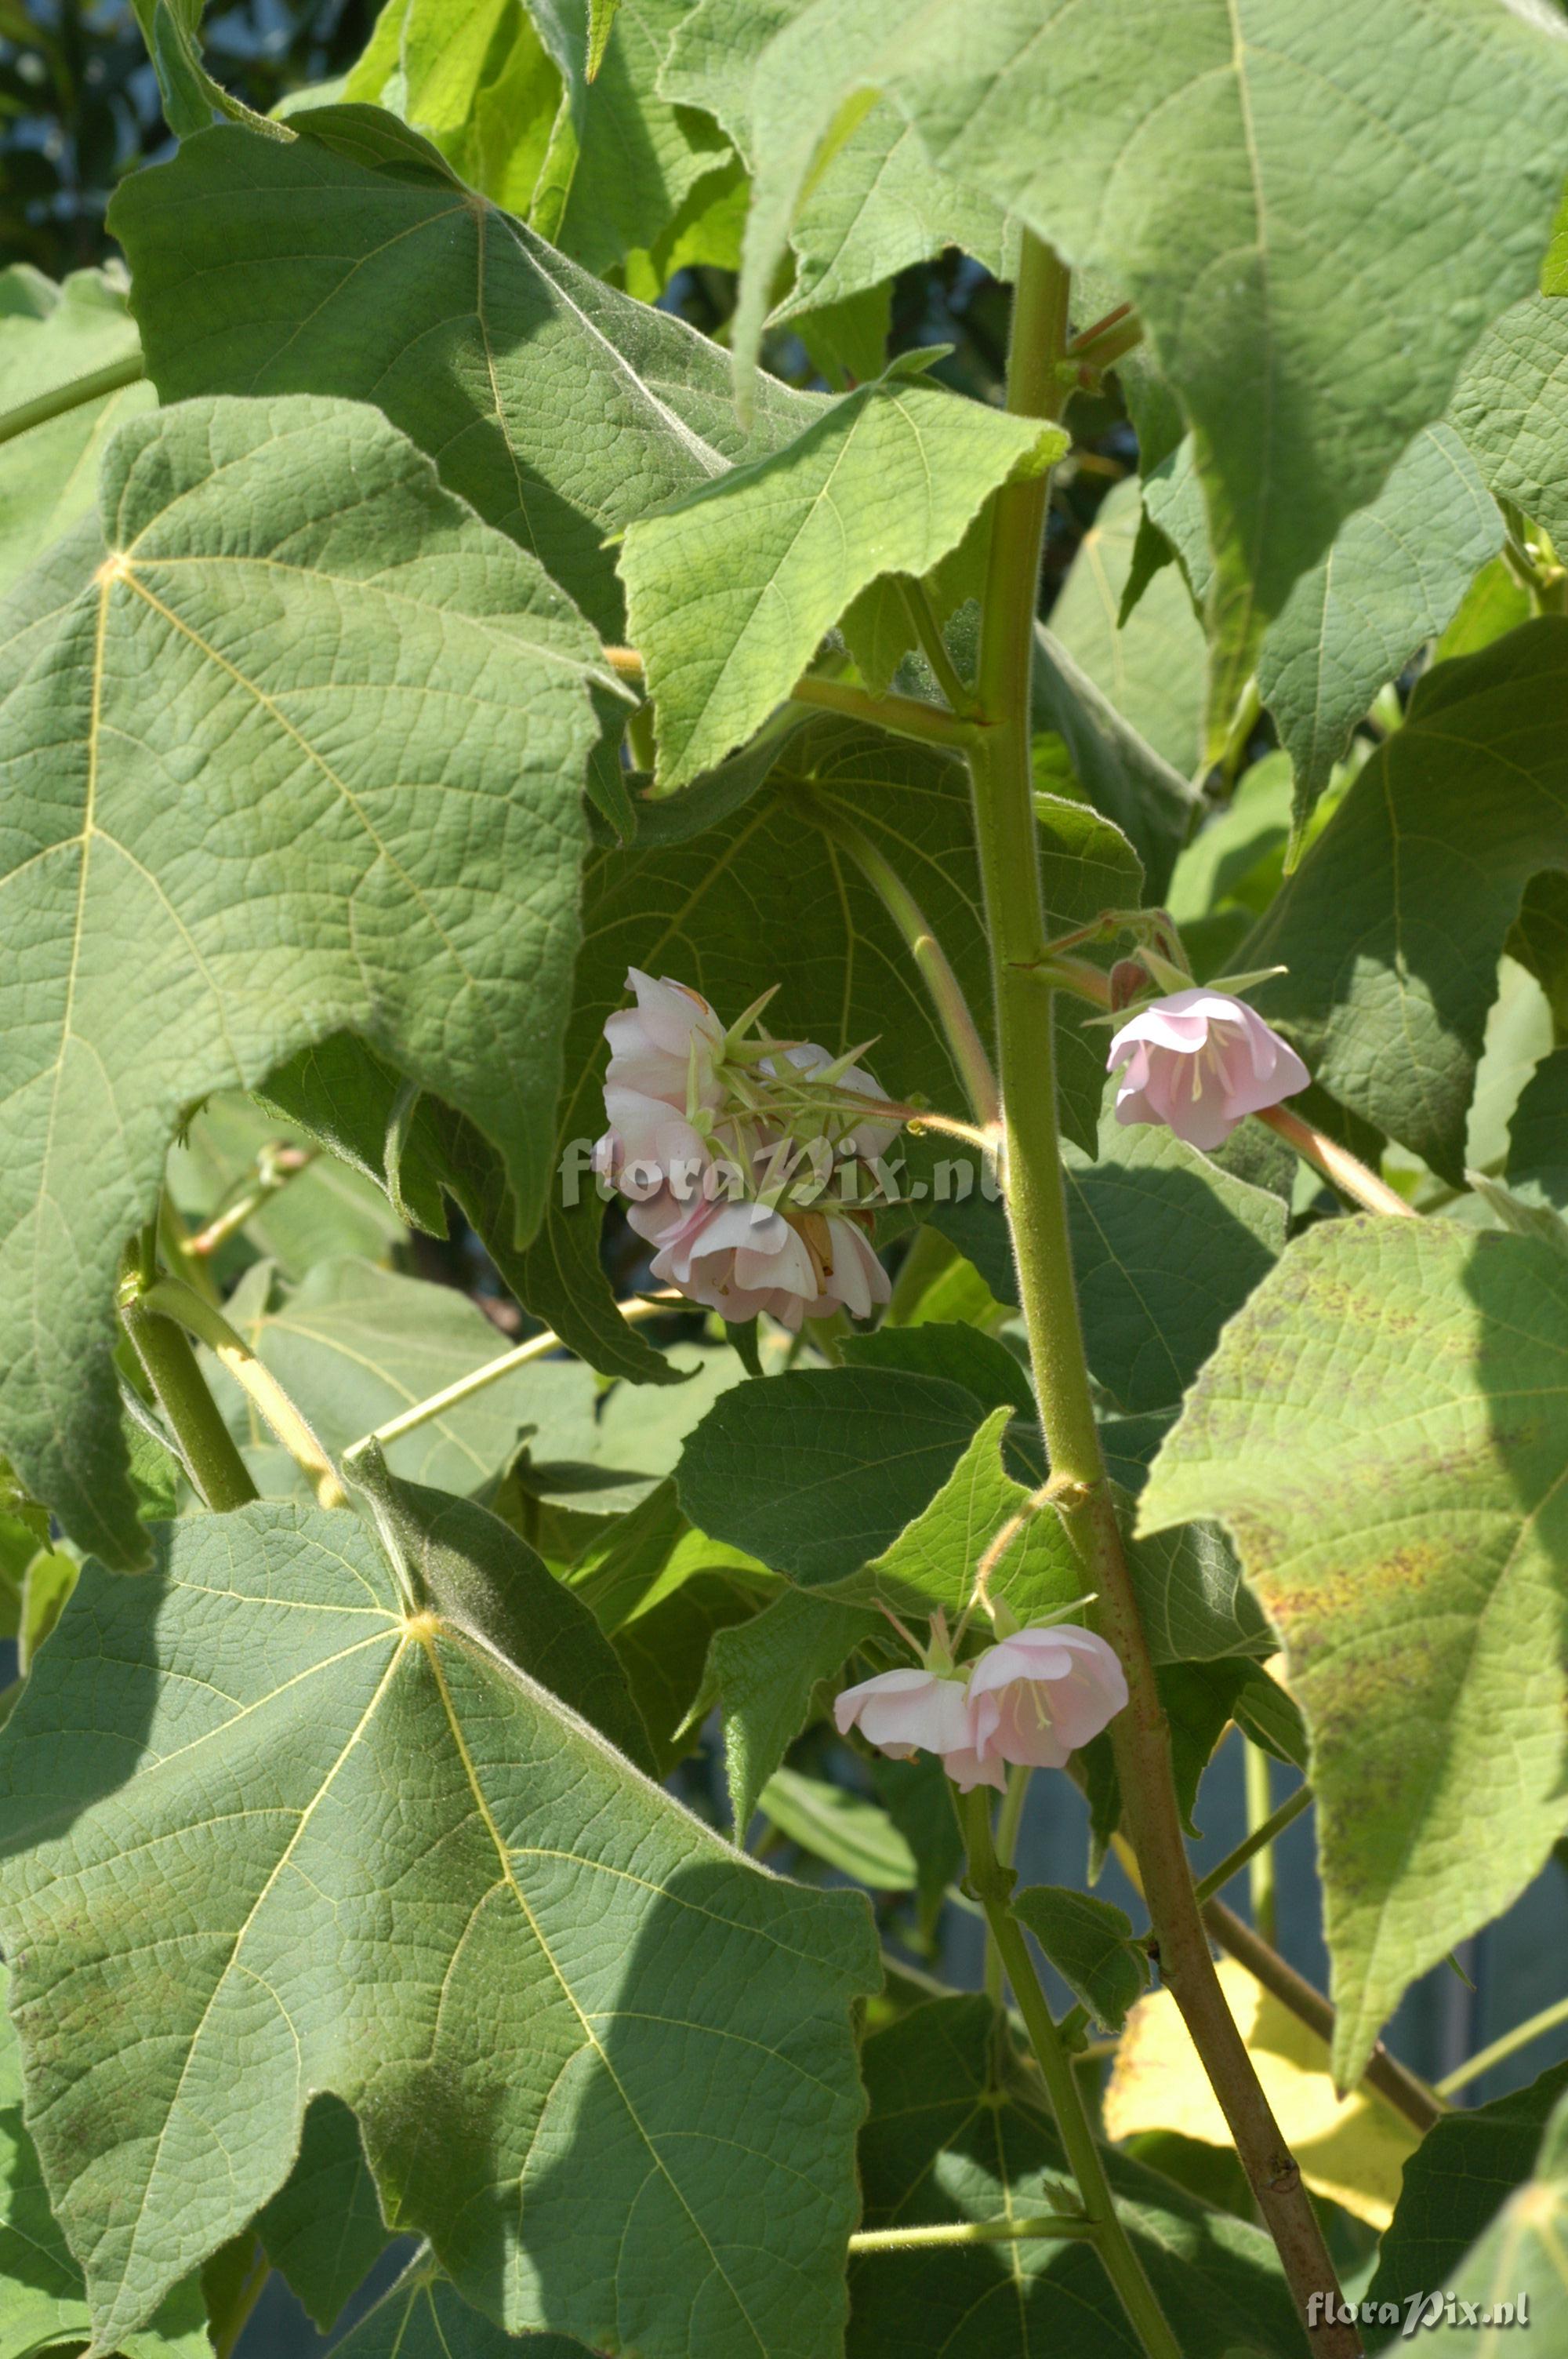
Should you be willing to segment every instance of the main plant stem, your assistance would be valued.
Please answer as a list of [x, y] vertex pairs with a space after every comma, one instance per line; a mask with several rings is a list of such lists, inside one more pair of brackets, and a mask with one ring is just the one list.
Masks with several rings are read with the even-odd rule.
[[1065, 2157], [1076, 2182], [1097, 2251], [1149, 2359], [1181, 2359], [1180, 2348], [1118, 2213], [1104, 2163], [1076, 2081], [1072, 2060], [1063, 2042], [1010, 1900], [1014, 1875], [998, 1858], [991, 1836], [989, 1795], [983, 1787], [964, 1799], [959, 1807], [968, 1855], [969, 1886], [985, 1910], [989, 1931], [1022, 2017], [1043, 2077]]
[[[1031, 660], [1047, 484], [1038, 480], [1005, 487], [996, 497], [982, 625], [978, 699], [987, 722], [969, 751], [977, 834], [991, 950], [1003, 1102], [1007, 1202], [1037, 1396], [1057, 1505], [1085, 1567], [1101, 1632], [1117, 1650], [1128, 1681], [1130, 1705], [1110, 1723], [1124, 1812], [1142, 1875], [1162, 1967], [1220, 2104], [1303, 2319], [1312, 2295], [1340, 2295], [1312, 2204], [1224, 1998], [1195, 1898], [1172, 1775], [1169, 1734], [1125, 1560], [1093, 1409], [1073, 1276], [1056, 1119], [1052, 1001], [1030, 977], [1046, 936], [1029, 764]], [[1015, 292], [1007, 407], [1017, 415], [1054, 418], [1065, 398], [1059, 365], [1066, 345], [1068, 275], [1047, 246], [1026, 234]], [[1354, 2329], [1325, 2325], [1314, 2337], [1321, 2359], [1353, 2359], [1362, 2347]]]

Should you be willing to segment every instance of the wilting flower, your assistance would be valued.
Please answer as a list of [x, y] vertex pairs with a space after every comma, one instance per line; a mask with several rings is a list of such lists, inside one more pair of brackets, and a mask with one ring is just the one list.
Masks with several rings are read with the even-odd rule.
[[1270, 1107], [1307, 1087], [1311, 1078], [1299, 1055], [1245, 1002], [1221, 992], [1195, 987], [1152, 1001], [1137, 1011], [1111, 1038], [1108, 1061], [1110, 1071], [1124, 1066], [1117, 1093], [1116, 1115], [1121, 1125], [1164, 1124], [1193, 1147], [1208, 1151], [1221, 1145], [1244, 1116]]
[[975, 1752], [981, 1762], [1003, 1761], [1037, 1767], [1062, 1767], [1070, 1754], [1098, 1734], [1129, 1701], [1125, 1677], [1114, 1650], [1098, 1635], [1073, 1624], [1022, 1629], [988, 1649], [971, 1667], [968, 1692]]
[[593, 1169], [626, 1196], [631, 1227], [657, 1248], [652, 1274], [736, 1323], [765, 1311], [791, 1329], [842, 1308], [862, 1319], [891, 1297], [890, 1282], [870, 1243], [868, 1201], [880, 1192], [864, 1168], [882, 1154], [898, 1131], [876, 1079], [853, 1061], [854, 1050], [837, 1060], [816, 1043], [781, 1041], [752, 1028], [762, 1001], [728, 1031], [708, 1001], [681, 984], [632, 969], [627, 980], [638, 1004], [608, 1018], [605, 1028], [611, 1050], [604, 1090], [609, 1128], [593, 1148]]

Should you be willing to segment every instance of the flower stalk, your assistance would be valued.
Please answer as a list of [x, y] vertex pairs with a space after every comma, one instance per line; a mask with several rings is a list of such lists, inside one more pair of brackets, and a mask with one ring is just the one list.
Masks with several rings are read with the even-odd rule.
[[[1054, 1479], [1077, 1486], [1059, 1509], [1096, 1596], [1098, 1626], [1123, 1663], [1130, 1702], [1110, 1725], [1125, 1814], [1142, 1875], [1166, 1982], [1177, 1998], [1303, 2316], [1311, 2295], [1333, 2295], [1331, 2317], [1341, 2308], [1337, 2280], [1298, 2169], [1278, 2127], [1220, 1987], [1193, 1886], [1173, 1778], [1169, 1734], [1128, 1570], [1095, 1420], [1073, 1275], [1057, 1126], [1052, 1007], [1030, 973], [1046, 934], [1032, 794], [1030, 733], [1031, 659], [1047, 483], [1039, 479], [1005, 487], [996, 497], [983, 614], [978, 694], [989, 723], [969, 751], [975, 819], [991, 946], [1005, 1124], [1008, 1209], [1038, 1402]], [[1066, 346], [1068, 274], [1047, 246], [1026, 233], [1015, 291], [1007, 406], [1015, 414], [1055, 418], [1067, 397], [1057, 368]], [[1024, 1945], [1005, 1908], [987, 1909], [1010, 1975]], [[1362, 2347], [1354, 2329], [1331, 2326], [1319, 2338], [1323, 2359], [1351, 2359]], [[1033, 2037], [1057, 2039], [1042, 1999], [1029, 2000], [1014, 1982]]]

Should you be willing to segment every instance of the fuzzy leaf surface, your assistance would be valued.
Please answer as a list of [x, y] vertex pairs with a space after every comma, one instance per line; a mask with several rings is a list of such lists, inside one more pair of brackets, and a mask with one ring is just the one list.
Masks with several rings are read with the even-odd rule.
[[914, 124], [936, 169], [960, 169], [1076, 266], [1097, 266], [1139, 305], [1166, 376], [1191, 420], [1217, 564], [1210, 618], [1218, 649], [1212, 720], [1223, 732], [1267, 624], [1347, 515], [1368, 503], [1410, 437], [1442, 412], [1457, 372], [1487, 321], [1534, 285], [1558, 193], [1552, 132], [1568, 86], [1568, 44], [1554, 23], [1477, 0], [1143, 0], [1112, 9], [1085, 9], [1066, 0], [1000, 0], [978, 14], [966, 0], [938, 0], [912, 20], [899, 0], [819, 0], [767, 50], [754, 86], [757, 167], [737, 349], [752, 353], [774, 265], [825, 139], [841, 132], [859, 92], [881, 91]]
[[845, 397], [780, 451], [742, 466], [630, 527], [621, 561], [632, 638], [644, 658], [649, 692], [657, 706], [658, 777], [667, 790], [685, 785], [749, 738], [804, 673], [822, 636], [872, 580], [892, 573], [923, 576], [956, 546], [984, 500], [1004, 483], [1043, 471], [1065, 445], [1059, 430], [961, 400], [898, 364], [881, 378]]
[[[16, 264], [0, 275], [0, 429], [22, 406], [118, 364], [133, 364], [140, 353], [136, 329], [127, 311], [124, 287], [103, 270], [75, 271], [57, 286], [27, 264]], [[85, 401], [0, 442], [0, 589], [5, 589], [91, 507], [95, 500], [100, 456], [110, 437], [124, 420], [151, 407], [156, 397], [150, 386], [139, 379]]]
[[130, 177], [116, 200], [115, 228], [132, 259], [137, 315], [151, 373], [165, 401], [207, 392], [312, 392], [373, 401], [436, 462], [444, 483], [538, 559], [603, 633], [620, 633], [622, 600], [606, 538], [648, 510], [796, 433], [823, 406], [770, 381], [751, 435], [739, 429], [726, 357], [685, 323], [605, 286], [460, 181], [435, 148], [376, 108], [313, 108], [287, 147], [220, 128], [185, 143], [170, 164]]
[[1282, 611], [1268, 629], [1259, 657], [1259, 690], [1293, 763], [1296, 825], [1303, 825], [1381, 687], [1399, 675], [1423, 643], [1447, 628], [1477, 571], [1498, 552], [1504, 538], [1502, 517], [1464, 442], [1449, 423], [1440, 422], [1422, 430], [1400, 457], [1374, 502], [1346, 521], [1325, 558], [1297, 581]]
[[283, 398], [184, 404], [123, 427], [104, 459], [104, 534], [85, 524], [16, 592], [0, 628], [0, 698], [11, 766], [0, 867], [7, 911], [0, 993], [11, 1140], [0, 1201], [0, 1419], [12, 1456], [79, 1539], [122, 1565], [143, 1556], [124, 1469], [110, 1352], [118, 1256], [155, 1203], [168, 1145], [184, 1108], [215, 1089], [250, 1085], [311, 1038], [348, 1023], [479, 1125], [504, 1162], [524, 1233], [542, 1211], [579, 921], [585, 766], [599, 733], [589, 692], [598, 650], [591, 632], [538, 567], [440, 487], [427, 460], [371, 408], [330, 401]]
[[1156, 1463], [1140, 1507], [1143, 1530], [1208, 1516], [1225, 1523], [1288, 1657], [1290, 1687], [1309, 1723], [1337, 2026], [1333, 2066], [1340, 2085], [1351, 2083], [1409, 1982], [1518, 1896], [1568, 1823], [1563, 1780], [1568, 1686], [1564, 1454], [1568, 1448], [1568, 1260], [1537, 1240], [1445, 1223], [1359, 1219], [1318, 1227], [1296, 1241], [1223, 1335]]
[[1502, 951], [1530, 879], [1541, 870], [1568, 868], [1568, 620], [1543, 615], [1471, 657], [1438, 666], [1419, 682], [1406, 722], [1365, 765], [1328, 825], [1236, 956], [1245, 969], [1282, 964], [1289, 973], [1258, 989], [1253, 1004], [1300, 1045], [1315, 1077], [1346, 1107], [1418, 1153], [1454, 1185], [1463, 1182], [1465, 1125]]
[[[549, 2330], [684, 2359], [755, 2351], [819, 2359], [841, 2333], [840, 2253], [855, 2211], [850, 2145], [860, 2110], [848, 2003], [879, 1979], [864, 1904], [803, 1891], [758, 1871], [642, 1777], [535, 1674], [566, 1663], [558, 1645], [508, 1659], [506, 1614], [486, 1628], [483, 1592], [500, 1572], [448, 1521], [411, 1558], [434, 1584], [410, 1615], [380, 1549], [356, 1517], [265, 1504], [166, 1530], [158, 1578], [131, 1584], [90, 1569], [2, 1740], [12, 1858], [1, 1912], [45, 2166], [106, 2347], [145, 2318], [170, 2284], [242, 2225], [289, 2174], [308, 2090], [330, 2090], [352, 2108], [393, 2224], [427, 2233], [460, 2288], [512, 2332]], [[155, 1991], [158, 2038], [126, 2045], [117, 2027]]]

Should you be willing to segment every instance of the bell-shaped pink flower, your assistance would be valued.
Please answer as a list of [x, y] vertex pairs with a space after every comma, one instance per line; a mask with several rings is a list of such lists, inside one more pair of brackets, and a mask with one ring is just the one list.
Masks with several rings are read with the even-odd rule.
[[[705, 1201], [663, 1243], [651, 1266], [653, 1275], [736, 1323], [765, 1312], [795, 1332], [805, 1317], [827, 1317], [838, 1303], [860, 1318], [891, 1297], [891, 1282], [860, 1226], [849, 1218], [812, 1212], [789, 1216], [752, 1200]], [[646, 1234], [641, 1207], [633, 1206], [628, 1217]]]
[[627, 986], [635, 993], [637, 1006], [611, 1015], [603, 1027], [611, 1050], [607, 1082], [664, 1102], [686, 1115], [696, 1044], [697, 1103], [713, 1111], [720, 1105], [724, 1090], [716, 1071], [725, 1040], [725, 1028], [713, 1008], [701, 995], [672, 979], [655, 979], [634, 968], [628, 970]]
[[973, 1737], [968, 1700], [963, 1680], [910, 1666], [886, 1671], [843, 1691], [835, 1701], [834, 1717], [840, 1735], [858, 1724], [868, 1742], [894, 1759], [909, 1759], [918, 1749], [972, 1761]]
[[1246, 1003], [1224, 993], [1195, 987], [1151, 1002], [1132, 1015], [1111, 1038], [1108, 1061], [1112, 1071], [1123, 1066], [1115, 1109], [1120, 1125], [1164, 1124], [1191, 1146], [1208, 1151], [1221, 1145], [1244, 1116], [1273, 1105], [1309, 1086], [1311, 1076], [1297, 1053]]
[[968, 1690], [975, 1752], [981, 1762], [1001, 1761], [1045, 1767], [1064, 1767], [1070, 1754], [1097, 1735], [1129, 1701], [1126, 1680], [1115, 1652], [1102, 1638], [1077, 1625], [1063, 1624], [1022, 1630], [989, 1647], [971, 1667]]

